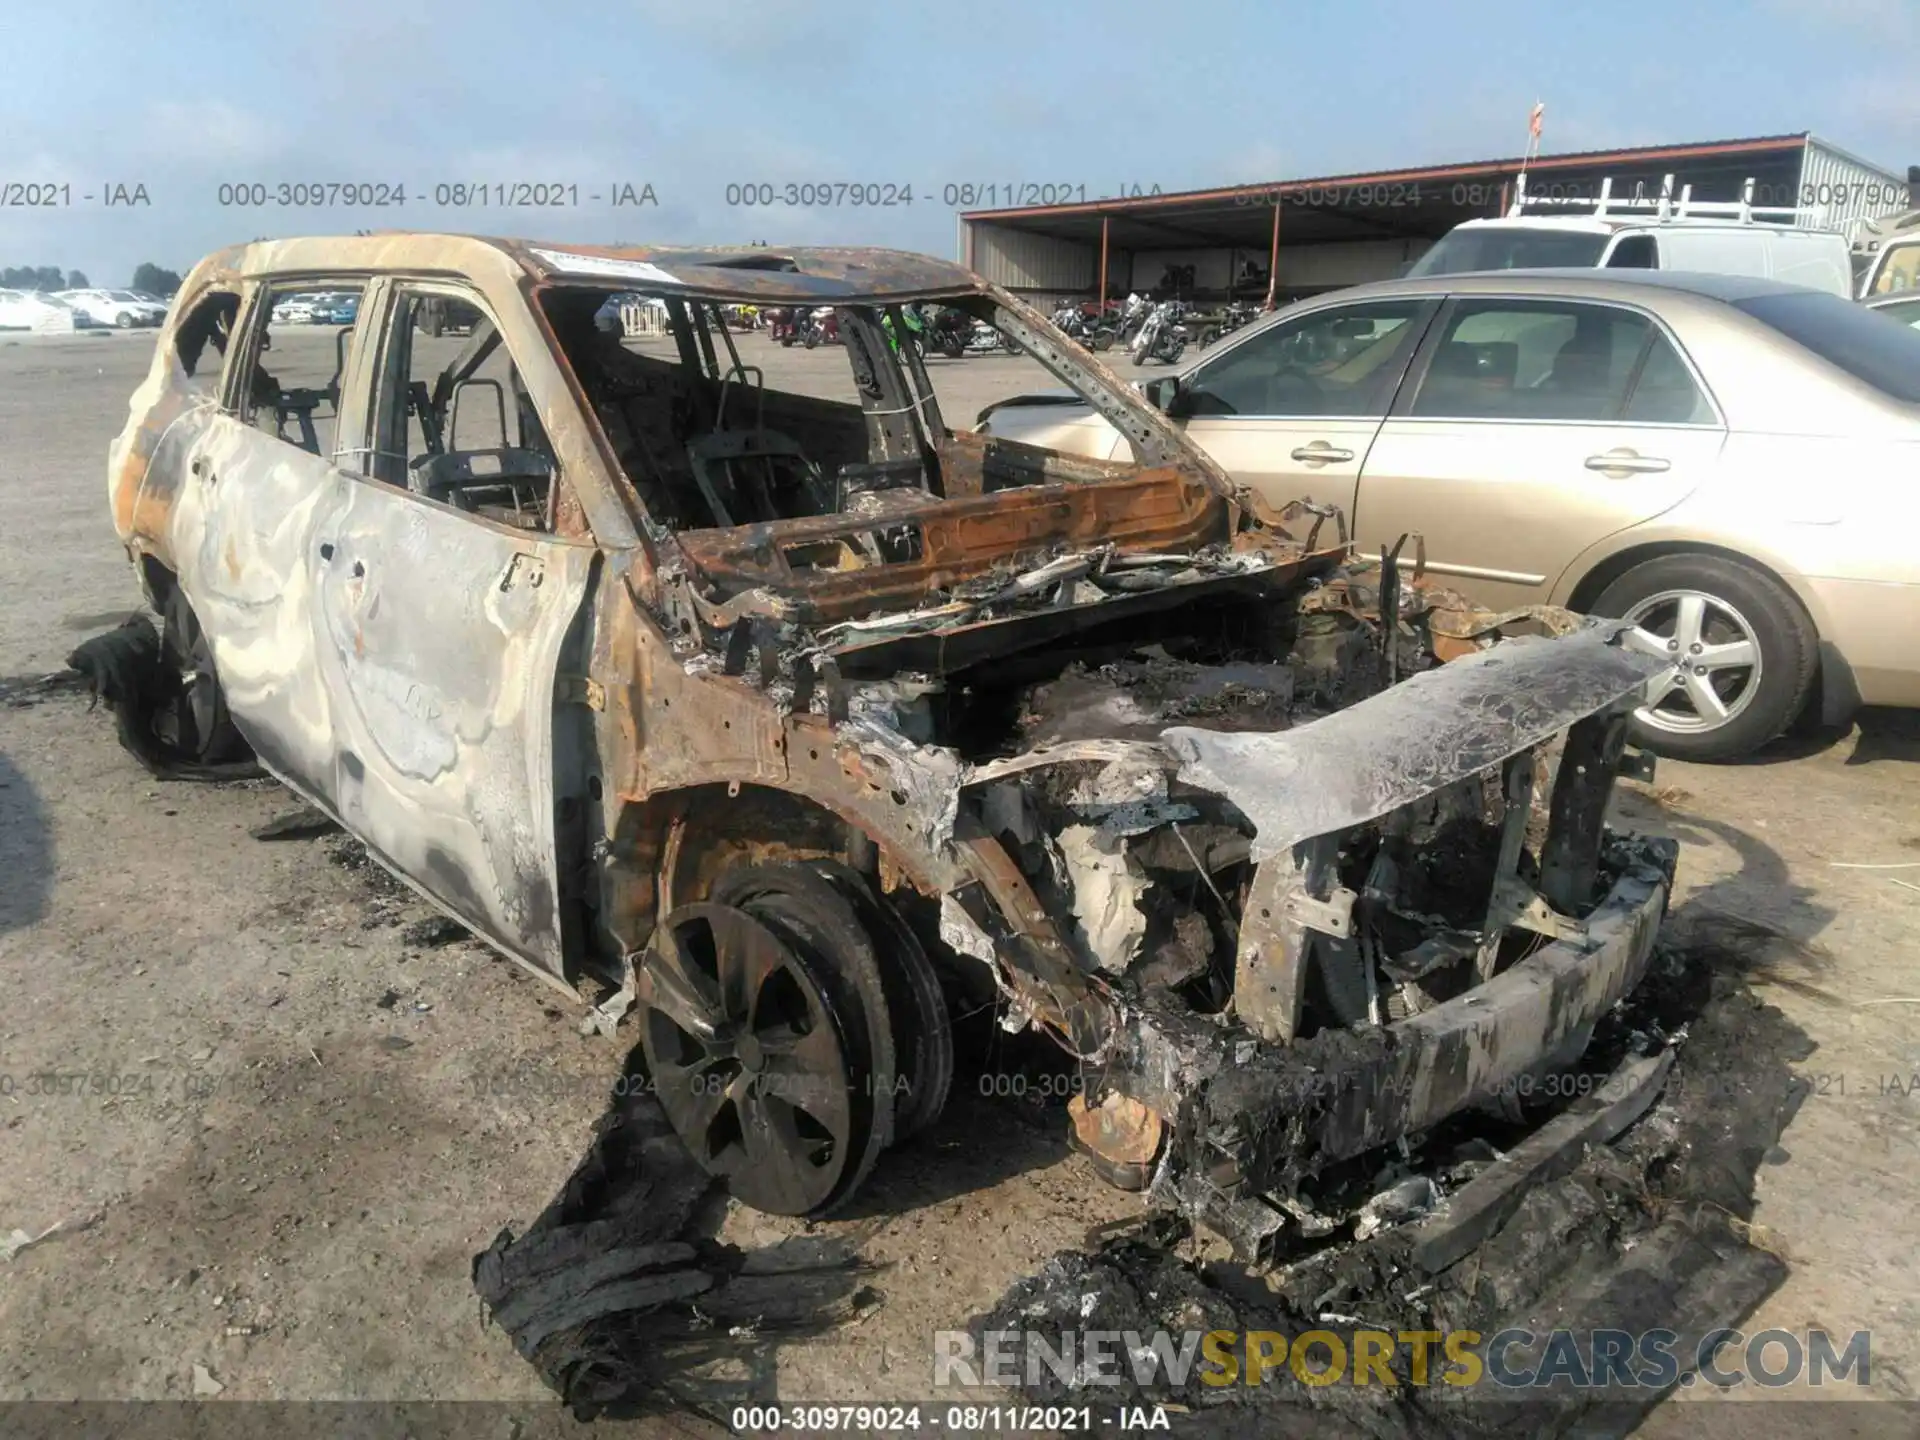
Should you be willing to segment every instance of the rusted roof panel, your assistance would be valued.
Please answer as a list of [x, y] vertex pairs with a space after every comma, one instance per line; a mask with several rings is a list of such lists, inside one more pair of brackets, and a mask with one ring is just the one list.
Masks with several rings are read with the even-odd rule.
[[738, 301], [841, 303], [982, 292], [981, 279], [957, 264], [905, 251], [860, 247], [769, 248], [765, 247], [609, 246], [406, 231], [385, 231], [369, 235], [288, 238], [233, 247], [214, 256], [215, 269], [244, 276], [402, 269], [480, 275], [509, 265], [526, 276], [612, 284], [624, 290]]

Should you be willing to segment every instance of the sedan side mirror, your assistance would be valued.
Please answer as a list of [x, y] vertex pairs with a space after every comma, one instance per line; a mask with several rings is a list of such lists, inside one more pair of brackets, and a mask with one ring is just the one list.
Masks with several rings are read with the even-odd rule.
[[1179, 418], [1192, 412], [1190, 393], [1186, 390], [1179, 376], [1162, 376], [1141, 383], [1142, 393], [1149, 403], [1171, 418]]

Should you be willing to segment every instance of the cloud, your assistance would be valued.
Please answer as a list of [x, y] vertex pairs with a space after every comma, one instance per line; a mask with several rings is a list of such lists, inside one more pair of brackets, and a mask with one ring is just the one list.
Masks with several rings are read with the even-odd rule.
[[227, 167], [255, 167], [282, 155], [289, 145], [286, 131], [266, 116], [245, 110], [218, 98], [192, 101], [163, 100], [151, 103], [131, 133], [134, 146], [144, 156], [163, 159], [188, 167], [212, 170]]

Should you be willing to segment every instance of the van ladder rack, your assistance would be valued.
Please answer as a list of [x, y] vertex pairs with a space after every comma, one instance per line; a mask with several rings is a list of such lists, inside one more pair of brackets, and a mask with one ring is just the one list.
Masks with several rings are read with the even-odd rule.
[[1598, 197], [1591, 199], [1572, 197], [1529, 197], [1526, 192], [1526, 173], [1517, 175], [1514, 197], [1506, 218], [1515, 218], [1545, 210], [1572, 210], [1588, 218], [1625, 220], [1650, 218], [1659, 223], [1730, 220], [1742, 224], [1762, 223], [1792, 225], [1804, 218], [1810, 221], [1818, 219], [1817, 209], [1782, 206], [1758, 206], [1751, 203], [1756, 182], [1750, 177], [1744, 182], [1740, 201], [1712, 202], [1691, 199], [1692, 184], [1682, 187], [1676, 200], [1673, 191], [1674, 175], [1665, 175], [1658, 196], [1644, 196], [1638, 186], [1632, 198], [1614, 197], [1611, 177], [1603, 180]]

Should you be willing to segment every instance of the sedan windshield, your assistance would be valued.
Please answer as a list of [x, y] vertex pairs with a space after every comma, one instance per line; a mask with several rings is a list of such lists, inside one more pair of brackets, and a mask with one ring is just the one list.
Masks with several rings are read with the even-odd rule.
[[1426, 252], [1408, 273], [1412, 276], [1453, 274], [1479, 271], [1596, 266], [1610, 237], [1602, 234], [1518, 226], [1504, 227], [1457, 227]]
[[1775, 329], [1818, 356], [1887, 395], [1908, 403], [1920, 403], [1920, 333], [1904, 325], [1886, 323], [1888, 319], [1854, 302], [1826, 293], [1797, 292], [1759, 295], [1733, 302], [1737, 308]]

